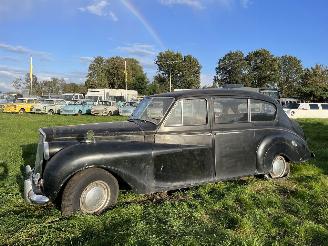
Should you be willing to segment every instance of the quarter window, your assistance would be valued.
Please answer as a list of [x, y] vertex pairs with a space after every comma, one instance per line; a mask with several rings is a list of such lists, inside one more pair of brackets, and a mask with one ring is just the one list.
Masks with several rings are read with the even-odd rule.
[[310, 110], [319, 110], [319, 105], [317, 104], [309, 104], [310, 108]]
[[321, 104], [322, 109], [324, 110], [328, 110], [328, 104]]
[[214, 100], [214, 115], [215, 123], [220, 124], [234, 123], [241, 122], [247, 122], [248, 120], [248, 106], [247, 99], [222, 98], [218, 98]]
[[276, 108], [273, 104], [259, 100], [250, 100], [251, 108], [251, 121], [272, 121], [275, 119], [276, 113]]
[[185, 99], [178, 101], [175, 106], [172, 110], [167, 121], [166, 120], [165, 126], [191, 126], [206, 125], [207, 123], [207, 101], [204, 99]]

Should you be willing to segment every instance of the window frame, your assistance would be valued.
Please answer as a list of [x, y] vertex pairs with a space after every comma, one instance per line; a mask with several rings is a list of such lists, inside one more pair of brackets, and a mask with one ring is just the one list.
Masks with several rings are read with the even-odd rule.
[[[250, 119], [250, 98], [242, 97], [224, 96], [214, 96], [216, 97], [212, 97], [213, 113], [213, 124], [217, 126], [219, 125], [222, 126], [232, 125], [234, 126], [240, 124], [246, 124], [251, 122]], [[238, 121], [230, 123], [218, 123], [215, 121], [214, 110], [214, 102], [219, 99], [225, 99], [242, 100], [246, 100], [247, 104], [247, 121]]]
[[[206, 130], [210, 129], [211, 116], [210, 111], [210, 105], [209, 107], [210, 102], [209, 97], [208, 99], [205, 95], [204, 97], [189, 97], [176, 99], [173, 104], [169, 110], [169, 111], [165, 117], [162, 121], [161, 126], [159, 129], [164, 132], [171, 131], [179, 131], [200, 130]], [[184, 101], [182, 100], [205, 100], [206, 104], [206, 124], [198, 125], [183, 125], [183, 105], [182, 108], [182, 123], [177, 125], [167, 126], [166, 123], [171, 115], [173, 111], [180, 101]]]
[[[250, 122], [255, 123], [270, 123], [275, 122], [277, 118], [278, 112], [277, 106], [273, 103], [260, 99], [249, 98], [249, 114]], [[275, 114], [272, 120], [266, 120], [268, 121], [262, 120], [254, 121], [252, 120], [251, 105], [251, 100], [253, 100], [260, 101], [265, 103], [270, 104], [274, 107], [275, 111]]]

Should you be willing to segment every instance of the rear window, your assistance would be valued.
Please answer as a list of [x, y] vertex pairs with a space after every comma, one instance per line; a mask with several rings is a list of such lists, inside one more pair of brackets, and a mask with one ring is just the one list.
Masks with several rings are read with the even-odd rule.
[[241, 122], [248, 122], [248, 104], [247, 99], [222, 98], [216, 98], [218, 99], [214, 99], [214, 119], [215, 123], [220, 124], [236, 123]]
[[322, 109], [324, 110], [328, 110], [328, 104], [321, 104]]
[[311, 110], [319, 110], [319, 105], [317, 104], [309, 104]]
[[251, 108], [251, 121], [272, 121], [275, 119], [276, 113], [276, 107], [272, 104], [264, 101], [258, 100], [252, 100], [254, 99], [250, 100]]

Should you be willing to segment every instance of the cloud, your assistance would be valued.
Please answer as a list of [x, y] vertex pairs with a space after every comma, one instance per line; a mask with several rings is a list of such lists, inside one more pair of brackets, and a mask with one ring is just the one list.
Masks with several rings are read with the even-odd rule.
[[5, 51], [18, 54], [22, 54], [34, 56], [38, 57], [43, 60], [52, 60], [52, 57], [50, 53], [42, 51], [38, 51], [34, 50], [21, 46], [15, 46], [7, 44], [1, 43], [0, 44], [0, 49]]
[[9, 56], [1, 56], [0, 59], [0, 61], [17, 62], [21, 61], [17, 58]]
[[153, 45], [137, 43], [129, 45], [125, 46], [121, 46], [117, 48], [120, 50], [126, 52], [129, 54], [139, 56], [154, 56], [156, 53], [155, 49]]
[[147, 72], [153, 72], [156, 70], [156, 66], [154, 62], [155, 58], [155, 57], [158, 52], [154, 46], [150, 44], [134, 43], [135, 44], [131, 44], [117, 47], [117, 49], [123, 52], [126, 56], [131, 57], [137, 59]]
[[214, 75], [212, 74], [204, 74], [202, 73], [200, 77], [201, 81], [201, 86], [211, 86], [213, 83], [213, 79]]
[[94, 0], [92, 3], [84, 7], [80, 7], [79, 10], [83, 12], [87, 12], [95, 15], [104, 17], [105, 16], [109, 16], [114, 22], [118, 21], [118, 17], [116, 15], [113, 11], [108, 10], [108, 6], [111, 4], [107, 1], [109, 0]]
[[9, 91], [14, 90], [14, 89], [11, 84], [2, 82], [0, 82], [0, 91]]
[[79, 58], [81, 62], [85, 63], [89, 63], [93, 61], [94, 59], [94, 57], [84, 56]]
[[160, 0], [160, 3], [164, 5], [183, 5], [197, 9], [202, 9], [206, 7], [203, 5], [203, 1], [199, 0]]
[[206, 9], [208, 5], [213, 4], [218, 4], [221, 6], [228, 8], [235, 4], [239, 4], [244, 8], [248, 8], [251, 2], [250, 0], [159, 0], [160, 3], [164, 5], [170, 6], [177, 5], [181, 5], [195, 9], [201, 10]]

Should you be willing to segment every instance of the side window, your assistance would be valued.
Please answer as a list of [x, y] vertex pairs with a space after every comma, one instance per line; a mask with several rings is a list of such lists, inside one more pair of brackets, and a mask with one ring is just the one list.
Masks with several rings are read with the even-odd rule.
[[328, 104], [321, 104], [322, 110], [328, 110]]
[[275, 119], [276, 113], [276, 108], [273, 104], [259, 100], [252, 100], [254, 99], [250, 100], [251, 110], [251, 121], [272, 121]]
[[172, 110], [167, 121], [166, 120], [165, 126], [193, 126], [206, 125], [207, 123], [207, 101], [204, 99], [185, 99], [178, 101], [175, 106]]
[[214, 101], [214, 122], [217, 124], [238, 123], [236, 122], [248, 122], [248, 104], [247, 99], [224, 98], [216, 98]]
[[309, 104], [310, 108], [310, 110], [319, 110], [319, 105], [317, 104]]

